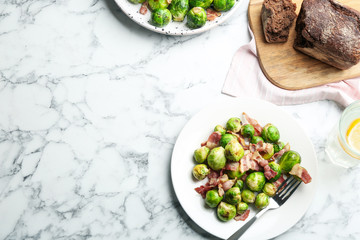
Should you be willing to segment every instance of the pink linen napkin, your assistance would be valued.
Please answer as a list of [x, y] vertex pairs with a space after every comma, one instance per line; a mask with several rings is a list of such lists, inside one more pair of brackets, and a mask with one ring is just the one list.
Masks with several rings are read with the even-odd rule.
[[272, 84], [264, 75], [259, 65], [256, 50], [255, 39], [250, 29], [249, 28], [252, 38], [249, 44], [243, 46], [236, 52], [234, 57], [223, 87], [222, 92], [223, 93], [233, 96], [246, 96], [257, 97], [271, 102], [278, 105], [287, 105], [308, 103], [320, 100], [332, 100], [340, 104], [345, 107], [354, 101], [360, 99], [360, 78], [356, 78], [336, 83], [332, 83], [317, 87], [300, 90], [288, 90], [282, 89]]

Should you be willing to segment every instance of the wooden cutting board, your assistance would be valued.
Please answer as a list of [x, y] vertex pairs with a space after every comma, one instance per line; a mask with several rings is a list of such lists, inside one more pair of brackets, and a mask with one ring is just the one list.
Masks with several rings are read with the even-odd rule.
[[[294, 90], [303, 89], [348, 79], [360, 76], [360, 63], [347, 70], [340, 70], [319, 61], [295, 50], [293, 47], [295, 36], [295, 21], [291, 28], [289, 38], [286, 43], [266, 43], [264, 38], [260, 14], [262, 6], [263, 0], [250, 0], [248, 14], [250, 25], [255, 37], [258, 55], [261, 67], [266, 77], [274, 84], [285, 89]], [[360, 0], [338, 0], [338, 1], [359, 11], [360, 11]], [[292, 0], [297, 6], [297, 14], [299, 13], [301, 6], [302, 0]]]

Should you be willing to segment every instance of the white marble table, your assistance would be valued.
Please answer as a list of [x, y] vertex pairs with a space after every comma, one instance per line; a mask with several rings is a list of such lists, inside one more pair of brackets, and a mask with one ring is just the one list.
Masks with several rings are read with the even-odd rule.
[[[197, 227], [183, 211], [174, 194], [170, 177], [170, 158], [176, 138], [181, 129], [192, 116], [215, 98], [221, 95], [221, 88], [234, 52], [250, 40], [247, 28], [247, 0], [243, 0], [240, 9], [224, 24], [201, 35], [186, 37], [174, 37], [155, 34], [135, 24], [122, 13], [112, 0], [42, 0], [15, 1], [5, 0], [0, 3], [0, 239], [207, 239], [212, 237]], [[359, 168], [347, 170], [334, 166], [325, 158], [324, 147], [327, 136], [343, 109], [332, 102], [323, 101], [304, 105], [282, 107], [299, 120], [310, 136], [315, 146], [319, 161], [318, 190], [313, 203], [303, 218], [293, 228], [276, 239], [360, 239]]]

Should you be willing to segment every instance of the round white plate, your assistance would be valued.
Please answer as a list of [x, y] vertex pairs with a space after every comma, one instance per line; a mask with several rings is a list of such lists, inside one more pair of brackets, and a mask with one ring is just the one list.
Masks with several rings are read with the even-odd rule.
[[151, 15], [151, 11], [149, 9], [145, 15], [140, 14], [139, 11], [142, 4], [133, 4], [127, 0], [114, 0], [117, 4], [128, 17], [140, 25], [152, 31], [168, 35], [188, 35], [197, 34], [208, 30], [222, 23], [232, 15], [240, 5], [240, 0], [236, 0], [235, 4], [231, 10], [227, 12], [221, 12], [222, 15], [213, 21], [207, 21], [203, 27], [196, 29], [191, 29], [186, 26], [186, 17], [183, 22], [177, 22], [171, 21], [167, 26], [161, 27], [155, 27], [149, 23]]
[[[259, 99], [241, 98], [228, 98], [220, 100], [196, 114], [185, 126], [179, 135], [174, 148], [171, 161], [171, 174], [173, 186], [178, 199], [182, 207], [192, 220], [205, 230], [210, 233], [220, 238], [227, 239], [246, 222], [232, 220], [228, 222], [222, 222], [217, 218], [215, 209], [211, 209], [205, 206], [204, 199], [193, 189], [206, 183], [207, 178], [200, 182], [193, 180], [192, 173], [192, 169], [196, 164], [193, 158], [193, 151], [198, 148], [202, 142], [206, 141], [213, 129], [218, 124], [225, 125], [226, 121], [232, 117], [241, 116], [242, 112], [246, 112], [251, 117], [257, 120], [262, 126], [268, 123], [272, 123], [279, 128], [281, 136], [280, 140], [286, 143], [289, 142], [292, 150], [299, 152], [302, 158], [301, 165], [306, 168], [312, 177], [312, 182], [308, 184], [302, 184], [289, 200], [282, 206], [278, 209], [269, 211], [254, 223], [248, 231], [244, 234], [242, 239], [267, 239], [272, 238], [286, 231], [296, 223], [303, 216], [310, 205], [315, 194], [317, 178], [317, 158], [312, 144], [302, 128], [295, 120], [292, 116], [277, 106]], [[248, 220], [258, 211], [252, 210]]]

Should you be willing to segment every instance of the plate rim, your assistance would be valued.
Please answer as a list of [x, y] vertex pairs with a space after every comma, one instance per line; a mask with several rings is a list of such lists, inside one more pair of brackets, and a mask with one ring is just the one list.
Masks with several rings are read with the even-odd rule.
[[[212, 29], [218, 26], [224, 22], [231, 16], [233, 15], [240, 6], [240, 3], [244, 0], [235, 0], [235, 3], [236, 2], [234, 6], [230, 11], [226, 12], [226, 15], [219, 17], [219, 21], [218, 19], [216, 23], [210, 25], [206, 25], [200, 28], [196, 29], [191, 29], [184, 31], [177, 32], [177, 31], [172, 32], [168, 31], [165, 31], [166, 27], [166, 26], [162, 27], [158, 27], [154, 26], [147, 22], [148, 24], [143, 23], [139, 21], [135, 18], [134, 17], [130, 17], [129, 12], [126, 11], [121, 3], [124, 2], [128, 2], [128, 0], [114, 0], [114, 1], [124, 14], [134, 22], [143, 27], [151, 31], [162, 34], [166, 35], [175, 36], [188, 36], [202, 33]], [[139, 5], [138, 3], [139, 7], [140, 9], [140, 3]], [[141, 13], [136, 13], [139, 14]]]
[[194, 216], [190, 213], [184, 208], [184, 204], [179, 196], [178, 189], [175, 187], [174, 180], [175, 165], [173, 160], [178, 144], [178, 140], [185, 129], [193, 119], [207, 111], [212, 105], [216, 105], [221, 103], [230, 101], [234, 102], [249, 101], [255, 101], [261, 103], [265, 103], [271, 105], [292, 119], [302, 131], [305, 137], [310, 144], [311, 150], [311, 154], [313, 155], [315, 162], [314, 161], [315, 168], [313, 173], [312, 171], [312, 177], [313, 190], [312, 194], [308, 198], [309, 200], [307, 205], [304, 210], [291, 225], [284, 229], [271, 236], [270, 238], [273, 238], [282, 234], [287, 231], [297, 223], [303, 217], [310, 207], [315, 197], [315, 195], [318, 185], [318, 161], [316, 152], [313, 144], [310, 138], [305, 130], [301, 124], [289, 113], [275, 104], [258, 98], [248, 97], [233, 97], [227, 96], [224, 98], [219, 98], [215, 100], [211, 103], [201, 109], [190, 118], [185, 124], [179, 133], [174, 146], [171, 157], [170, 170], [171, 179], [174, 191], [177, 198], [181, 206], [190, 219], [205, 231], [214, 236], [224, 239], [224, 237], [220, 236], [215, 232], [211, 230], [204, 228], [203, 225], [196, 222]]

